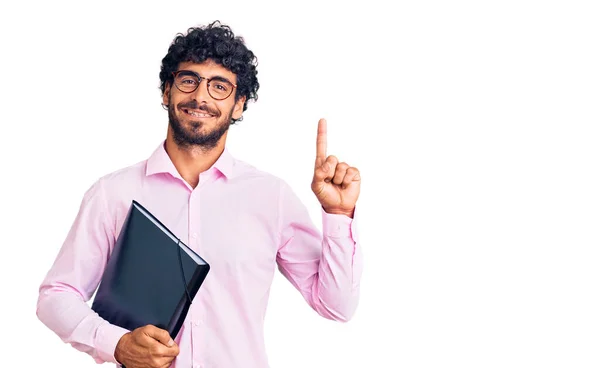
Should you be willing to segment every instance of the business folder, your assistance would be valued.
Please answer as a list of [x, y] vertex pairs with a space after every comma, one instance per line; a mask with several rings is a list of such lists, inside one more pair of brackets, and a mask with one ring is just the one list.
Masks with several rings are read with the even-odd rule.
[[192, 302], [209, 272], [209, 264], [181, 241], [151, 213], [139, 203], [133, 200], [106, 267], [91, 308], [109, 322], [132, 331], [136, 328], [150, 324], [168, 331], [171, 337], [175, 339], [186, 317]]

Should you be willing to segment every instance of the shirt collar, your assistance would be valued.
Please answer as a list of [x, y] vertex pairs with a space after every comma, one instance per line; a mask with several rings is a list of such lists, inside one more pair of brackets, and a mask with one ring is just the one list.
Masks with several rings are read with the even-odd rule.
[[[163, 141], [155, 150], [149, 158], [146, 165], [146, 176], [148, 176], [159, 173], [168, 173], [175, 177], [181, 177], [167, 153], [165, 147], [165, 141]], [[226, 147], [214, 164], [208, 171], [215, 169], [228, 179], [233, 177], [234, 159]]]

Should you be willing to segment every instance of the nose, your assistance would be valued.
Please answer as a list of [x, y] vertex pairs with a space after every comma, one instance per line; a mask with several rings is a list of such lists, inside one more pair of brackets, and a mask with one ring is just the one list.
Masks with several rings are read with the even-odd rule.
[[193, 96], [192, 97], [198, 102], [205, 102], [210, 101], [211, 97], [208, 92], [208, 89], [207, 80], [203, 78], [199, 82], [198, 88], [193, 92], [192, 91]]

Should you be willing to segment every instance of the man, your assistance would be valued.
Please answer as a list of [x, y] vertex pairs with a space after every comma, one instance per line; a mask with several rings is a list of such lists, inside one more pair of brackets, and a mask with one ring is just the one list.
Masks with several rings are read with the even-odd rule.
[[[53, 265], [40, 287], [37, 316], [64, 341], [89, 354], [98, 362], [120, 363], [128, 368], [149, 367], [206, 367], [233, 368], [268, 367], [263, 336], [263, 320], [275, 267], [288, 279], [315, 311], [325, 318], [340, 321], [348, 321], [357, 307], [361, 272], [361, 253], [355, 234], [354, 212], [360, 185], [360, 171], [326, 154], [327, 122], [319, 120], [316, 155], [312, 188], [322, 207], [323, 235], [314, 227], [304, 206], [285, 182], [232, 157], [225, 147], [229, 125], [239, 121], [250, 100], [256, 100], [258, 88], [255, 56], [227, 26], [216, 22], [205, 27], [193, 28], [175, 38], [163, 60], [160, 74], [163, 105], [168, 111], [169, 122], [167, 137], [147, 160], [102, 177], [86, 192], [74, 223]], [[211, 270], [193, 303], [182, 327], [174, 342], [165, 330], [149, 325], [130, 331], [104, 321], [87, 304], [98, 285], [133, 198], [142, 204], [188, 245], [210, 263]]]

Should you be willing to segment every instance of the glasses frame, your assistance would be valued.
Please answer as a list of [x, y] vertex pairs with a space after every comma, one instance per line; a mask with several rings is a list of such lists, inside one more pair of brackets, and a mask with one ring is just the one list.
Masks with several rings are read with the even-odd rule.
[[[230, 97], [234, 91], [238, 86], [225, 78], [219, 76], [211, 78], [202, 77], [197, 73], [193, 71], [184, 69], [172, 72], [173, 80], [173, 84], [177, 89], [183, 93], [192, 93], [196, 91], [200, 86], [202, 80], [207, 80], [206, 87], [207, 91], [210, 96], [214, 99], [219, 101], [224, 100]], [[193, 75], [198, 78], [199, 82], [195, 89], [191, 91], [184, 91], [179, 87], [175, 81], [178, 75], [183, 72]], [[210, 87], [211, 80], [215, 80], [228, 83], [232, 85], [233, 87], [230, 92], [226, 97], [222, 98], [216, 98], [211, 94]]]

